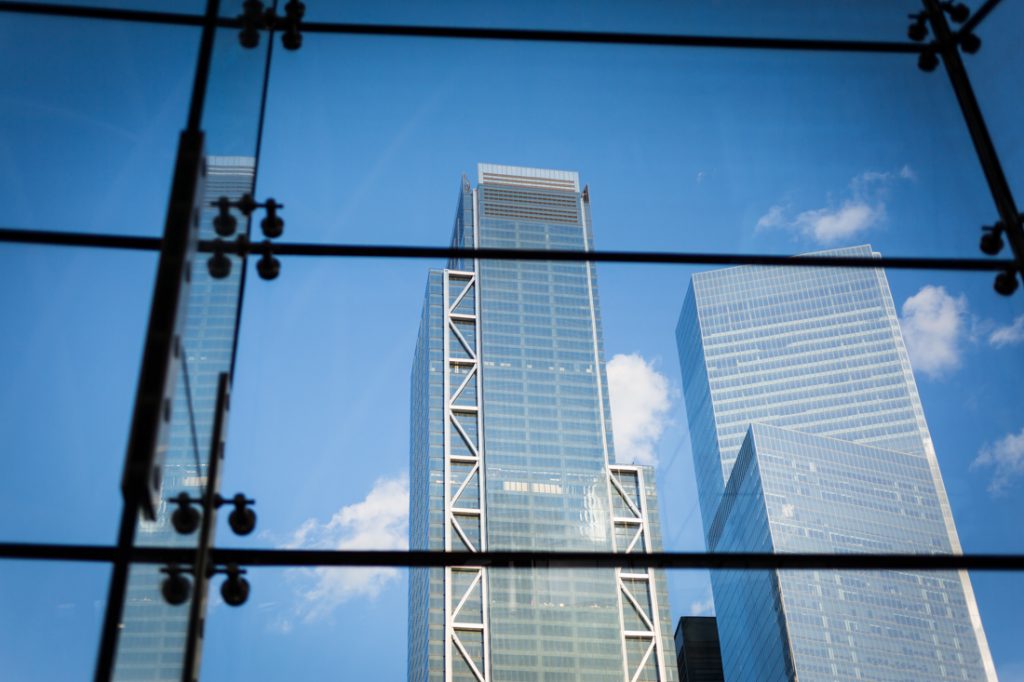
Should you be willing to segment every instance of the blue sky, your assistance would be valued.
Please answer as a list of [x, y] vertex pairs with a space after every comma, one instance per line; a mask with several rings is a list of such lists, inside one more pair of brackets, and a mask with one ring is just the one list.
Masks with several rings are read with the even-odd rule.
[[[866, 242], [887, 255], [977, 256], [978, 226], [994, 221], [994, 210], [944, 73], [920, 74], [912, 57], [489, 43], [307, 35], [302, 52], [275, 54], [258, 193], [285, 202], [286, 238], [294, 241], [447, 244], [460, 176], [484, 162], [578, 170], [590, 188], [598, 248], [791, 253]], [[401, 483], [408, 459], [408, 374], [429, 261], [291, 259], [273, 284], [250, 277], [243, 314], [225, 492], [243, 490], [259, 500], [260, 526], [245, 546], [399, 546], [404, 536]], [[0, 521], [1, 539], [105, 543], [115, 537], [118, 483], [155, 261], [153, 254], [119, 253], [0, 245], [0, 305], [7, 321], [0, 339], [0, 440], [7, 463], [0, 494], [12, 511]], [[158, 235], [178, 130], [184, 121], [196, 42], [191, 30], [4, 17], [0, 34], [0, 131], [0, 226]], [[988, 274], [889, 272], [963, 546], [968, 551], [1024, 551], [1019, 525], [1024, 499], [1019, 382], [1024, 372], [1024, 296], [996, 297]], [[253, 595], [245, 608], [212, 607], [204, 672], [212, 679], [322, 678], [340, 669], [390, 680], [405, 676], [405, 573], [330, 573], [263, 569], [252, 571]], [[637, 452], [657, 458], [666, 549], [703, 550], [673, 331], [691, 267], [600, 265], [598, 272], [607, 352], [634, 388], [630, 421], [616, 413], [618, 435], [636, 433]], [[92, 664], [108, 575], [101, 566], [0, 564], [0, 664], [16, 679], [78, 679]], [[804, 17], [787, 8], [761, 15], [707, 2], [683, 13], [654, 3], [622, 23], [604, 5], [546, 13], [551, 26], [746, 33], [901, 38], [906, 11], [888, 3]], [[1020, 92], [1023, 55], [1008, 30], [1022, 21], [1020, 7], [1005, 2], [980, 32], [985, 48], [967, 62], [1016, 195], [1024, 198], [1024, 147], [1008, 92]], [[237, 50], [227, 31], [217, 48], [206, 126], [211, 154], [252, 154], [260, 56]], [[1001, 680], [1024, 680], [1022, 575], [977, 574], [973, 582]], [[411, 20], [524, 25], [535, 8], [500, 7], [487, 18], [465, 3], [434, 16], [410, 6]], [[679, 571], [670, 578], [673, 617], [699, 610], [709, 597], [706, 575]], [[318, 18], [386, 20], [372, 8], [349, 7]], [[67, 644], [62, 657], [50, 654], [55, 636]]]

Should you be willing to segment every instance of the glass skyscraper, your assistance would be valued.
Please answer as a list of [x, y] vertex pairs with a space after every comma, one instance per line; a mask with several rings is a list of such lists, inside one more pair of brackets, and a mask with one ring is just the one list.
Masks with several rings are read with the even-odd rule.
[[[198, 534], [178, 535], [169, 521], [175, 507], [166, 500], [184, 491], [194, 498], [202, 497], [213, 427], [219, 373], [230, 372], [241, 287], [242, 267], [238, 256], [228, 255], [233, 264], [228, 277], [214, 280], [207, 270], [205, 254], [197, 254], [193, 260], [187, 306], [187, 318], [182, 343], [185, 361], [176, 380], [174, 404], [163, 469], [162, 501], [155, 521], [141, 520], [136, 535], [136, 545], [196, 547]], [[175, 606], [166, 603], [161, 595], [161, 583], [166, 576], [158, 565], [136, 564], [131, 567], [113, 678], [121, 682], [181, 682], [190, 603]], [[217, 211], [208, 205], [223, 195], [236, 202], [244, 194], [252, 192], [255, 173], [255, 158], [240, 156], [210, 156], [206, 158], [204, 205], [199, 235], [203, 239], [217, 238], [212, 222]], [[244, 230], [244, 219], [238, 225]]]
[[[960, 546], [884, 271], [871, 269], [738, 267], [694, 275], [682, 309], [677, 336], [705, 537], [711, 551], [959, 554]], [[725, 676], [729, 681], [824, 680], [996, 680], [996, 676], [968, 576], [964, 571], [713, 571], [712, 582]], [[826, 252], [838, 256], [877, 257], [867, 245]]]
[[[645, 467], [615, 464], [596, 277], [592, 263], [581, 262], [463, 260], [430, 272], [412, 371], [410, 548], [436, 550], [557, 550], [647, 552], [660, 550], [659, 514], [653, 472]], [[409, 680], [525, 681], [676, 680], [664, 576], [657, 571], [579, 570], [492, 570], [470, 565], [445, 569], [413, 569], [410, 575]], [[463, 178], [452, 239], [453, 246], [589, 251], [593, 245], [588, 190], [580, 187], [578, 173], [480, 164], [476, 189]]]
[[699, 616], [687, 616], [679, 619], [675, 633], [675, 642], [680, 682], [724, 682], [717, 626], [715, 617]]

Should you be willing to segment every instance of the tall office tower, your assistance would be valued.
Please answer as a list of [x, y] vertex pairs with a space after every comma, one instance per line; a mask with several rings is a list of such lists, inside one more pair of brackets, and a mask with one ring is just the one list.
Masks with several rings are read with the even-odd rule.
[[675, 631], [675, 643], [680, 682], [723, 682], [724, 678], [717, 626], [715, 617], [688, 616], [680, 618]]
[[[229, 256], [234, 263], [229, 277], [214, 280], [207, 271], [205, 255], [198, 255], [193, 264], [187, 309], [187, 321], [183, 337], [184, 363], [176, 380], [172, 419], [164, 458], [162, 498], [156, 522], [140, 521], [135, 544], [145, 546], [196, 547], [198, 533], [180, 536], [169, 523], [175, 506], [167, 504], [166, 498], [185, 492], [195, 499], [202, 495], [211, 439], [219, 373], [230, 371], [236, 321], [241, 292], [241, 266], [236, 256]], [[120, 682], [181, 682], [190, 602], [177, 606], [166, 604], [161, 595], [161, 584], [165, 576], [158, 565], [135, 565], [131, 566], [113, 677]], [[217, 237], [211, 224], [216, 211], [207, 205], [223, 195], [235, 200], [254, 189], [255, 161], [252, 157], [208, 156], [206, 162], [204, 197], [207, 208], [203, 213], [199, 234], [203, 240]]]
[[[683, 306], [677, 336], [706, 542], [711, 551], [940, 554], [961, 552], [960, 546], [885, 274], [873, 269], [739, 267], [694, 275]], [[995, 680], [996, 676], [969, 579], [964, 572], [780, 571], [713, 571], [712, 582], [724, 668], [727, 680]], [[822, 255], [873, 257], [869, 245], [833, 250]]]
[[[660, 550], [660, 528], [653, 473], [645, 467], [615, 464], [596, 279], [592, 263], [464, 259], [430, 272], [412, 371], [410, 545], [415, 550], [555, 550], [648, 552]], [[586, 680], [675, 680], [675, 668], [664, 576], [654, 571], [536, 569], [490, 570], [472, 564], [446, 569], [414, 569], [410, 575], [409, 680]], [[579, 187], [578, 173], [480, 164], [476, 189], [463, 178], [451, 244], [459, 247], [588, 250], [593, 246], [588, 189]]]

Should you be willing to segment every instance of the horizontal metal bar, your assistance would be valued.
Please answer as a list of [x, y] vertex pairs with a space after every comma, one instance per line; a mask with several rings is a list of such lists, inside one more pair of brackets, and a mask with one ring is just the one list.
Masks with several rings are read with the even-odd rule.
[[[649, 263], [694, 265], [740, 265], [871, 268], [997, 272], [1017, 269], [1015, 261], [1007, 259], [970, 259], [903, 257], [859, 258], [684, 252], [623, 251], [589, 251], [491, 248], [469, 249], [446, 247], [299, 243], [272, 243], [272, 252], [282, 256], [293, 256], [437, 259], [471, 259], [631, 263], [640, 264]], [[158, 250], [162, 244], [160, 238], [0, 228], [0, 242], [148, 250]], [[212, 252], [217, 242], [206, 239], [199, 244], [199, 251]], [[260, 243], [248, 243], [247, 252], [260, 255]], [[226, 249], [238, 252], [238, 242], [227, 242]]]
[[[357, 550], [211, 549], [211, 560], [218, 565], [233, 563], [245, 566], [280, 567], [318, 566], [337, 567], [370, 566], [409, 567], [482, 566], [493, 568], [570, 568], [577, 569], [624, 568], [763, 570], [768, 569], [804, 570], [944, 570], [1024, 571], [1024, 554], [973, 554], [963, 555], [873, 554], [664, 552], [644, 554], [628, 554], [605, 552], [516, 551], [459, 552]], [[91, 562], [112, 562], [118, 549], [112, 546], [0, 543], [0, 559], [14, 559]], [[189, 564], [196, 557], [193, 549], [167, 547], [135, 547], [130, 552], [132, 562], [153, 564], [170, 563]]]
[[[446, 247], [412, 246], [273, 243], [273, 253], [285, 256], [316, 256], [516, 260], [547, 261], [571, 261], [708, 265], [755, 265], [908, 269], [986, 271], [1000, 271], [1016, 268], [1013, 260], [898, 257], [856, 258], [812, 256], [801, 256], [683, 252], [623, 251], [593, 251], [491, 248], [470, 249]], [[200, 243], [201, 251], [212, 250], [211, 242]]]
[[[618, 32], [438, 26], [328, 22], [302, 22], [300, 30], [309, 33], [488, 40], [646, 46], [723, 48], [874, 53], [920, 53], [925, 45], [911, 42], [790, 38], [767, 38], [736, 36], [713, 36]], [[193, 26], [203, 26], [204, 16], [178, 13], [106, 8], [65, 6], [56, 4], [0, 1], [0, 11], [71, 17], [128, 21]], [[241, 22], [237, 18], [221, 17], [215, 22], [222, 28], [241, 27]]]
[[74, 233], [70, 232], [0, 228], [0, 242], [47, 245], [159, 251], [163, 240], [159, 237], [151, 237], [87, 233]]
[[127, 21], [146, 23], [194, 26], [203, 26], [205, 19], [202, 14], [189, 14], [141, 10], [62, 5], [61, 4], [5, 1], [0, 2], [0, 11], [61, 17]]
[[300, 27], [303, 32], [388, 36], [468, 39], [648, 46], [727, 48], [785, 50], [889, 53], [919, 53], [925, 48], [922, 44], [910, 42], [845, 40], [825, 39], [773, 38], [661, 34], [587, 31], [466, 27], [310, 22], [303, 22]]

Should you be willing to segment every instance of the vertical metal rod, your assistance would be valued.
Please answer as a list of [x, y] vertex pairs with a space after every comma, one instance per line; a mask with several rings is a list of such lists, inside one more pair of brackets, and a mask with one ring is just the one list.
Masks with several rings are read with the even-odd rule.
[[[272, 62], [275, 32], [275, 28], [272, 24], [267, 33], [267, 49], [264, 65], [257, 128], [253, 178], [249, 193], [255, 195], [257, 182], [259, 181], [259, 172], [267, 101], [268, 97], [270, 71]], [[239, 338], [239, 333], [242, 317], [244, 297], [248, 274], [247, 263], [247, 254], [244, 250], [239, 253], [240, 261], [240, 275], [235, 318], [235, 322], [230, 362], [230, 373], [233, 378], [236, 361]], [[251, 239], [253, 218], [250, 216], [245, 219], [245, 236]], [[274, 0], [271, 10], [276, 11], [278, 0]]]
[[1000, 218], [1005, 228], [1007, 238], [1018, 264], [1024, 266], [1024, 231], [1021, 227], [1020, 215], [983, 117], [961, 57], [955, 37], [950, 28], [939, 0], [923, 0], [946, 70], [959, 104]]
[[130, 562], [128, 556], [134, 541], [135, 530], [138, 520], [138, 505], [136, 501], [126, 499], [120, 525], [116, 555], [113, 565], [95, 673], [95, 682], [107, 682], [113, 678], [114, 658], [121, 626], [121, 615], [123, 611]]
[[197, 132], [201, 129], [202, 118], [208, 82], [217, 21], [219, 14], [219, 0], [208, 0], [207, 4], [192, 91], [188, 117], [187, 130]]
[[220, 466], [224, 457], [227, 425], [230, 406], [230, 379], [228, 373], [222, 372], [218, 377], [216, 409], [211, 439], [209, 461], [203, 503], [202, 523], [194, 568], [195, 593], [191, 602], [182, 677], [182, 682], [198, 682], [204, 630], [205, 615], [210, 576], [208, 570], [212, 565], [209, 551], [213, 544], [216, 522], [216, 507], [220, 484]]

